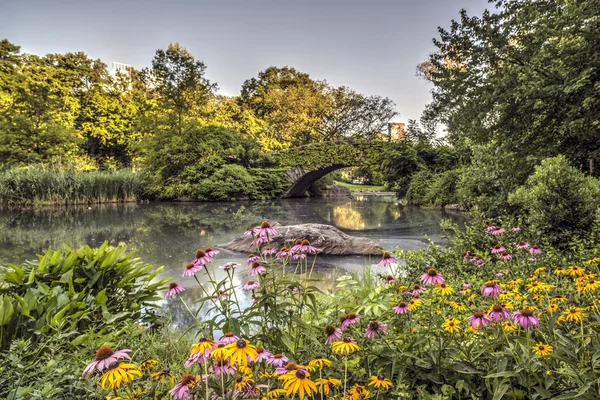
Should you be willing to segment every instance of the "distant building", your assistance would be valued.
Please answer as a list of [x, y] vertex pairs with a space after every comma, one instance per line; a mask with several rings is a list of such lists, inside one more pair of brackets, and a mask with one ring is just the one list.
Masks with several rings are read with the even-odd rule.
[[399, 142], [404, 140], [405, 138], [406, 128], [405, 123], [388, 122], [388, 136], [390, 141], [393, 142]]
[[119, 73], [123, 75], [129, 76], [133, 70], [133, 67], [130, 65], [117, 62], [112, 62], [111, 69], [111, 75], [115, 76]]

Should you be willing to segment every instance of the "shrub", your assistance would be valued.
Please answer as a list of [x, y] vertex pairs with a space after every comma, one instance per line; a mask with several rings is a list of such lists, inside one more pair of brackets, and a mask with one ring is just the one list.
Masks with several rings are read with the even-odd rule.
[[199, 184], [194, 185], [191, 193], [194, 198], [206, 200], [221, 201], [244, 198], [249, 198], [256, 190], [254, 179], [244, 167], [239, 165], [224, 165], [208, 178], [202, 180]]
[[272, 168], [268, 169], [258, 168], [249, 168], [248, 171], [253, 178], [256, 189], [254, 194], [250, 195], [252, 199], [271, 199], [279, 197], [289, 185], [286, 174], [286, 169], [281, 169]]
[[564, 156], [545, 159], [540, 165], [535, 167], [535, 172], [528, 178], [526, 183], [509, 195], [509, 202], [518, 207], [525, 215], [526, 221], [536, 233], [548, 239], [553, 243], [567, 245], [569, 240], [573, 236], [580, 236], [586, 233], [592, 226], [597, 210], [600, 206], [600, 184], [596, 178], [586, 176], [570, 165]]
[[411, 179], [406, 194], [406, 200], [409, 205], [413, 205], [418, 206], [425, 205], [428, 201], [428, 194], [430, 190], [432, 183], [432, 173], [427, 169], [422, 169], [422, 170], [414, 174]]
[[459, 170], [451, 170], [439, 173], [433, 176], [424, 200], [428, 204], [435, 206], [442, 207], [448, 204], [453, 204], [457, 202], [456, 188], [459, 175]]

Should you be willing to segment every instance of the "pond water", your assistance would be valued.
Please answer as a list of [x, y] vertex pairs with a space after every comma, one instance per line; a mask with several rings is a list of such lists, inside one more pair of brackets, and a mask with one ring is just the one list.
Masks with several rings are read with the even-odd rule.
[[[397, 247], [407, 250], [427, 247], [428, 239], [438, 243], [443, 243], [439, 222], [444, 218], [451, 218], [461, 223], [463, 216], [445, 214], [440, 211], [404, 208], [393, 196], [377, 195], [360, 195], [351, 199], [343, 198], [316, 199], [312, 198], [277, 200], [256, 202], [194, 203], [109, 204], [89, 207], [48, 208], [32, 210], [0, 210], [0, 265], [23, 262], [48, 248], [59, 249], [64, 243], [74, 248], [87, 244], [94, 247], [107, 240], [111, 245], [126, 244], [137, 251], [137, 256], [147, 263], [166, 267], [161, 275], [171, 277], [187, 287], [183, 297], [192, 303], [203, 294], [193, 278], [180, 278], [186, 263], [192, 259], [196, 249], [226, 243], [244, 232], [248, 227], [258, 225], [264, 219], [282, 224], [317, 223], [330, 224], [351, 235], [368, 237], [390, 251]], [[321, 279], [322, 287], [331, 287], [337, 277], [346, 274], [348, 270], [378, 262], [378, 257], [354, 256], [320, 256], [316, 260], [314, 277]], [[243, 263], [248, 255], [221, 249], [215, 260], [216, 267], [230, 262]], [[163, 305], [170, 310], [177, 325], [184, 326], [190, 323], [178, 301], [168, 301]], [[246, 280], [245, 266], [238, 269], [235, 284], [243, 284]], [[242, 302], [250, 302], [249, 293], [238, 293]], [[217, 278], [226, 277], [222, 270], [215, 268]]]

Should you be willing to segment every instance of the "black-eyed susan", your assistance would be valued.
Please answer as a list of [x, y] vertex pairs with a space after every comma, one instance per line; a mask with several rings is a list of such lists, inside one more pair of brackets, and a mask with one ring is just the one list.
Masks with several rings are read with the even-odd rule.
[[537, 293], [543, 291], [547, 291], [555, 287], [556, 286], [552, 285], [542, 282], [538, 281], [526, 285], [528, 293]]
[[547, 312], [552, 313], [554, 313], [558, 311], [559, 307], [557, 304], [553, 303], [551, 303], [547, 308]]
[[356, 342], [356, 340], [349, 338], [344, 338], [340, 341], [334, 342], [332, 345], [332, 352], [338, 354], [351, 354], [355, 352], [360, 350], [361, 348]]
[[440, 283], [442, 284], [437, 284], [435, 285], [433, 290], [443, 296], [445, 296], [453, 294], [455, 290], [450, 286], [444, 283]]
[[454, 318], [449, 318], [444, 321], [443, 326], [445, 331], [450, 333], [453, 334], [460, 331], [460, 321]]
[[243, 339], [239, 339], [239, 340], [226, 346], [225, 347], [225, 354], [226, 358], [230, 358], [230, 365], [237, 363], [241, 366], [246, 366], [249, 361], [254, 361], [258, 356], [256, 349], [256, 347], [252, 345]]
[[568, 270], [561, 268], [557, 268], [552, 272], [557, 275], [566, 275], [570, 272]]
[[393, 386], [392, 382], [383, 375], [380, 375], [376, 376], [372, 376], [370, 377], [368, 386], [372, 386], [378, 389], [382, 388], [385, 390], [387, 390]]
[[327, 367], [331, 365], [331, 361], [322, 357], [323, 356], [316, 356], [315, 358], [308, 363], [308, 367], [313, 368], [317, 368], [323, 369], [326, 365]]
[[142, 370], [146, 370], [153, 369], [157, 364], [158, 363], [157, 360], [149, 359], [147, 360], [145, 360], [140, 363], [140, 369]]
[[538, 342], [533, 348], [534, 353], [538, 355], [539, 356], [546, 356], [552, 353], [553, 349], [552, 345], [541, 343], [543, 342]]
[[123, 382], [131, 382], [137, 376], [143, 376], [135, 364], [125, 362], [115, 361], [109, 365], [108, 369], [102, 376], [100, 382], [102, 388], [107, 389], [118, 389]]
[[472, 294], [467, 298], [467, 302], [471, 302], [478, 296], [474, 293]]
[[512, 331], [516, 330], [516, 327], [513, 321], [509, 320], [506, 320], [504, 323], [503, 327], [505, 331]]
[[262, 400], [268, 400], [282, 398], [280, 397], [285, 396], [286, 392], [284, 389], [276, 388], [271, 388], [262, 398]]
[[595, 257], [591, 259], [590, 259], [587, 261], [586, 262], [587, 266], [588, 265], [596, 263], [600, 263], [600, 258], [596, 257]]
[[423, 301], [419, 299], [413, 299], [409, 301], [407, 306], [410, 311], [414, 311], [420, 307], [423, 303]]
[[568, 275], [575, 277], [576, 276], [581, 276], [585, 274], [585, 269], [581, 267], [577, 266], [569, 266], [567, 269]]
[[592, 292], [597, 290], [600, 289], [600, 281], [598, 280], [590, 279], [586, 281], [581, 283], [578, 287], [577, 291], [586, 293], [587, 292]]
[[454, 302], [450, 302], [450, 305], [453, 309], [461, 311], [466, 311], [467, 309], [466, 305], [462, 303]]
[[270, 379], [278, 377], [279, 375], [277, 372], [273, 371], [274, 372], [265, 371], [259, 373], [260, 377], [264, 378], [265, 379]]
[[286, 391], [287, 396], [298, 394], [300, 400], [303, 400], [305, 396], [311, 396], [313, 392], [317, 392], [316, 383], [309, 379], [310, 374], [305, 369], [299, 369], [297, 370], [280, 376], [279, 379], [284, 381], [283, 387]]
[[503, 284], [503, 286], [511, 290], [515, 290], [519, 288], [520, 285], [522, 284], [523, 280], [519, 278], [520, 279], [514, 279], [507, 282]]
[[543, 272], [546, 271], [546, 267], [542, 267], [544, 266], [540, 267], [539, 267], [534, 270], [533, 274], [535, 275], [539, 275]]
[[355, 384], [348, 392], [346, 397], [344, 397], [344, 399], [353, 400], [360, 400], [369, 398], [370, 392], [362, 385]]
[[582, 309], [578, 307], [569, 307], [562, 313], [558, 320], [561, 322], [563, 321], [567, 321], [572, 322], [581, 323], [585, 315], [582, 311]]
[[337, 387], [341, 386], [342, 382], [341, 380], [334, 378], [321, 378], [314, 381], [318, 389], [319, 393], [323, 393], [325, 395], [329, 395], [330, 392], [332, 387]]
[[555, 296], [551, 298], [550, 297], [550, 302], [553, 303], [564, 303], [568, 301], [568, 298], [561, 296]]
[[172, 387], [175, 383], [176, 379], [172, 372], [168, 369], [163, 369], [165, 370], [158, 371], [150, 374], [150, 377], [160, 382], [160, 383], [164, 383], [166, 379], [170, 383]]

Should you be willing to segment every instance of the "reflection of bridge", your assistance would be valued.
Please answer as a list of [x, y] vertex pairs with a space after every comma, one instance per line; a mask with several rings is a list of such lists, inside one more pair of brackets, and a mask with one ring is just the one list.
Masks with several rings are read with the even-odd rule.
[[357, 142], [341, 141], [317, 143], [293, 148], [274, 154], [281, 166], [289, 168], [286, 173], [290, 186], [282, 193], [282, 198], [303, 197], [311, 184], [329, 173], [339, 169], [354, 166], [358, 166], [368, 163], [381, 162], [375, 157], [380, 154], [384, 142], [379, 140]]

